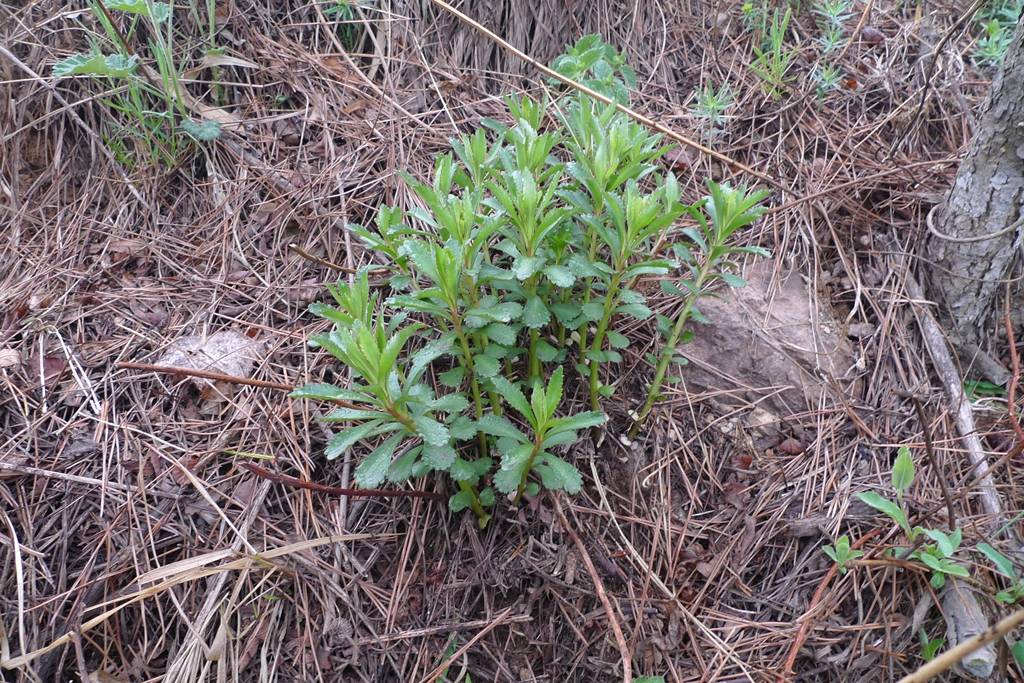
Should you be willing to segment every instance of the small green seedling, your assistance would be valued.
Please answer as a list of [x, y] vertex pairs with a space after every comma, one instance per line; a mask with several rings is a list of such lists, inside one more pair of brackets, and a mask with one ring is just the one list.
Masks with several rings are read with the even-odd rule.
[[844, 575], [848, 572], [848, 563], [864, 555], [861, 550], [851, 549], [848, 535], [842, 535], [836, 541], [834, 546], [830, 545], [823, 547], [823, 552], [836, 563], [839, 572]]
[[1010, 580], [1010, 586], [998, 592], [995, 597], [998, 602], [1005, 604], [1015, 604], [1024, 599], [1024, 583], [1017, 571], [1013, 561], [1001, 553], [988, 543], [979, 543], [976, 550], [984, 555], [1002, 575]]
[[713, 137], [718, 134], [728, 121], [727, 113], [734, 103], [734, 96], [728, 83], [724, 83], [716, 89], [712, 84], [708, 83], [695, 92], [695, 103], [692, 109], [692, 114], [702, 122], [709, 137]]
[[925, 662], [929, 662], [934, 659], [938, 652], [945, 643], [945, 638], [939, 637], [933, 639], [929, 638], [923, 627], [919, 632], [919, 638], [921, 645], [921, 655]]
[[779, 9], [774, 11], [773, 16], [764, 47], [754, 46], [755, 59], [751, 65], [751, 69], [761, 78], [764, 90], [774, 100], [780, 99], [789, 79], [787, 75], [796, 55], [794, 50], [786, 48], [784, 44], [792, 14], [791, 10], [787, 8], [785, 12], [780, 15]]
[[948, 576], [965, 578], [969, 576], [968, 569], [952, 559], [962, 541], [962, 531], [958, 528], [948, 534], [936, 529], [923, 528], [919, 526], [911, 527], [904, 503], [904, 495], [913, 482], [916, 473], [909, 447], [901, 446], [892, 470], [891, 483], [896, 492], [895, 502], [874, 492], [864, 492], [857, 495], [863, 502], [884, 513], [900, 526], [909, 542], [916, 543], [923, 534], [933, 542], [922, 542], [905, 558], [920, 562], [932, 571], [930, 582], [935, 589], [943, 588]]

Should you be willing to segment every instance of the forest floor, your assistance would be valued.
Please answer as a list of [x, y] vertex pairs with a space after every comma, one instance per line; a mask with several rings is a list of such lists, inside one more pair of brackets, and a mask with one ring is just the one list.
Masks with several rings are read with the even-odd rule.
[[[584, 33], [596, 32], [624, 51], [639, 76], [633, 105], [643, 114], [779, 182], [768, 214], [742, 239], [773, 251], [772, 278], [797, 277], [852, 348], [854, 386], [794, 407], [767, 433], [751, 423], [755, 403], [725, 409], [714, 394], [674, 386], [637, 443], [624, 447], [619, 435], [651, 372], [638, 343], [631, 350], [608, 430], [573, 453], [585, 483], [578, 497], [539, 497], [519, 510], [501, 505], [487, 529], [429, 499], [350, 499], [261, 476], [246, 464], [320, 484], [349, 485], [352, 463], [325, 460], [317, 408], [272, 387], [216, 383], [118, 366], [126, 362], [165, 364], [169, 353], [221, 334], [236, 373], [284, 387], [332, 376], [331, 362], [305, 342], [325, 325], [306, 310], [339, 275], [328, 263], [352, 269], [368, 261], [343, 224], [369, 221], [377, 205], [415, 203], [399, 172], [425, 177], [454, 135], [507, 115], [500, 94], [546, 88], [534, 69], [430, 3], [257, 2], [177, 3], [174, 48], [195, 117], [221, 121], [221, 135], [211, 142], [143, 142], [127, 114], [111, 111], [112, 82], [50, 78], [54, 63], [105, 38], [96, 14], [55, 0], [0, 4], [0, 644], [10, 680], [577, 681], [622, 680], [622, 660], [597, 585], [607, 594], [635, 672], [671, 681], [894, 680], [922, 665], [921, 636], [945, 638], [944, 618], [921, 566], [883, 560], [881, 552], [901, 541], [889, 520], [856, 503], [858, 491], [887, 491], [898, 446], [910, 445], [919, 468], [906, 502], [914, 512], [933, 511], [951, 489], [966, 550], [985, 540], [989, 519], [966, 483], [973, 478], [948, 402], [921, 341], [919, 320], [931, 307], [907, 293], [907, 279], [924, 275], [925, 217], [951, 183], [994, 70], [975, 64], [981, 30], [964, 3], [853, 2], [834, 47], [823, 47], [822, 19], [808, 3], [796, 10], [785, 39], [793, 61], [776, 100], [751, 68], [759, 7], [696, 2], [468, 3], [480, 21], [543, 63]], [[698, 198], [708, 177], [764, 184], [684, 145], [670, 157], [686, 198]], [[1004, 392], [973, 401], [984, 448], [994, 461], [1014, 445]], [[844, 534], [872, 558], [839, 576], [821, 549]], [[993, 618], [999, 579], [975, 552], [960, 556]], [[731, 95], [718, 123], [700, 114], [696, 90], [726, 82]], [[1024, 487], [1013, 466], [995, 472], [1004, 509], [1020, 510]], [[133, 45], [149, 65], [146, 41]], [[653, 323], [634, 332], [652, 339]]]

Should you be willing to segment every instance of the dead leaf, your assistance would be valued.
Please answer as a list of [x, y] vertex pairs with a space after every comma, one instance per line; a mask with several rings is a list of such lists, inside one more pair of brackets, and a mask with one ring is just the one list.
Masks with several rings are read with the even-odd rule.
[[[254, 340], [243, 334], [232, 330], [223, 330], [208, 337], [196, 336], [187, 336], [176, 339], [165, 351], [155, 364], [191, 370], [206, 370], [242, 378], [248, 378], [255, 364], [263, 352], [264, 346], [263, 342]], [[195, 377], [190, 380], [201, 389], [211, 388], [215, 383], [211, 380]]]
[[45, 355], [40, 361], [40, 356], [36, 353], [30, 357], [26, 368], [28, 376], [34, 379], [39, 379], [42, 375], [42, 382], [49, 388], [53, 388], [60, 380], [68, 368], [68, 363], [66, 357], [62, 355]]

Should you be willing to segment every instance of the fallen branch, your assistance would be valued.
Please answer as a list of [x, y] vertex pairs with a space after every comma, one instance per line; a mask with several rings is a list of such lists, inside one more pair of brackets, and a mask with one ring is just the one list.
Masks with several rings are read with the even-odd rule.
[[[226, 374], [214, 371], [156, 365], [132, 362], [120, 362], [116, 365], [116, 369], [129, 369], [188, 377], [195, 377], [228, 383], [244, 385], [290, 392], [294, 390], [293, 386], [287, 384], [246, 378]], [[361, 408], [357, 404], [333, 398], [330, 402], [343, 407], [354, 408]]]
[[1008, 616], [987, 630], [963, 642], [929, 662], [913, 673], [900, 679], [899, 683], [924, 683], [952, 668], [973, 652], [1005, 636], [1024, 621], [1024, 608]]
[[275, 482], [298, 488], [332, 495], [352, 497], [420, 498], [441, 501], [448, 497], [443, 494], [434, 492], [417, 490], [381, 489], [358, 489], [332, 486], [300, 479], [292, 476], [274, 472], [253, 463], [243, 462], [241, 466], [260, 477]]
[[574, 543], [594, 584], [597, 595], [602, 604], [619, 649], [623, 665], [623, 683], [630, 683], [632, 679], [631, 656], [628, 646], [610, 601], [605, 591], [603, 583], [583, 542], [568, 521], [563, 511], [556, 494], [554, 498], [555, 510], [563, 527]]

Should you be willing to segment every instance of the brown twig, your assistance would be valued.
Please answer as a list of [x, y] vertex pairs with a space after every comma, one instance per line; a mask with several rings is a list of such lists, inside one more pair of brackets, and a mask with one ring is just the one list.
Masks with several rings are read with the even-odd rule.
[[338, 496], [359, 497], [421, 498], [440, 501], [448, 498], [444, 494], [419, 490], [377, 489], [355, 489], [327, 485], [300, 479], [292, 476], [274, 472], [253, 463], [243, 462], [241, 466], [260, 477], [268, 480], [297, 488]]
[[[120, 362], [115, 366], [119, 369], [128, 369], [206, 379], [223, 382], [291, 392], [296, 388], [287, 384], [240, 377], [213, 371], [138, 363], [134, 362]], [[358, 405], [338, 399], [333, 399], [328, 402], [344, 407], [353, 408], [361, 408]]]
[[613, 608], [604, 588], [603, 583], [583, 542], [568, 521], [563, 511], [556, 494], [554, 500], [555, 510], [563, 527], [574, 543], [594, 584], [596, 592], [601, 602], [616, 640], [623, 665], [623, 679], [624, 683], [632, 682], [631, 655], [627, 643]]
[[[814, 621], [814, 613], [822, 599], [829, 584], [838, 572], [838, 565], [833, 564], [822, 579], [811, 600], [805, 613], [799, 620], [800, 624], [785, 662], [779, 680], [787, 680], [792, 677], [793, 671], [797, 657]], [[858, 549], [882, 530], [876, 528], [867, 533], [852, 544], [850, 549]]]
[[314, 255], [294, 243], [288, 245], [289, 250], [294, 252], [304, 259], [336, 271], [352, 274], [356, 273], [363, 269], [369, 272], [382, 272], [387, 270], [386, 266], [358, 269], [340, 265]]
[[1020, 609], [1003, 619], [990, 628], [965, 641], [924, 665], [916, 671], [900, 679], [899, 683], [923, 683], [932, 679], [955, 666], [968, 655], [978, 649], [1005, 636], [1024, 621], [1024, 609]]

